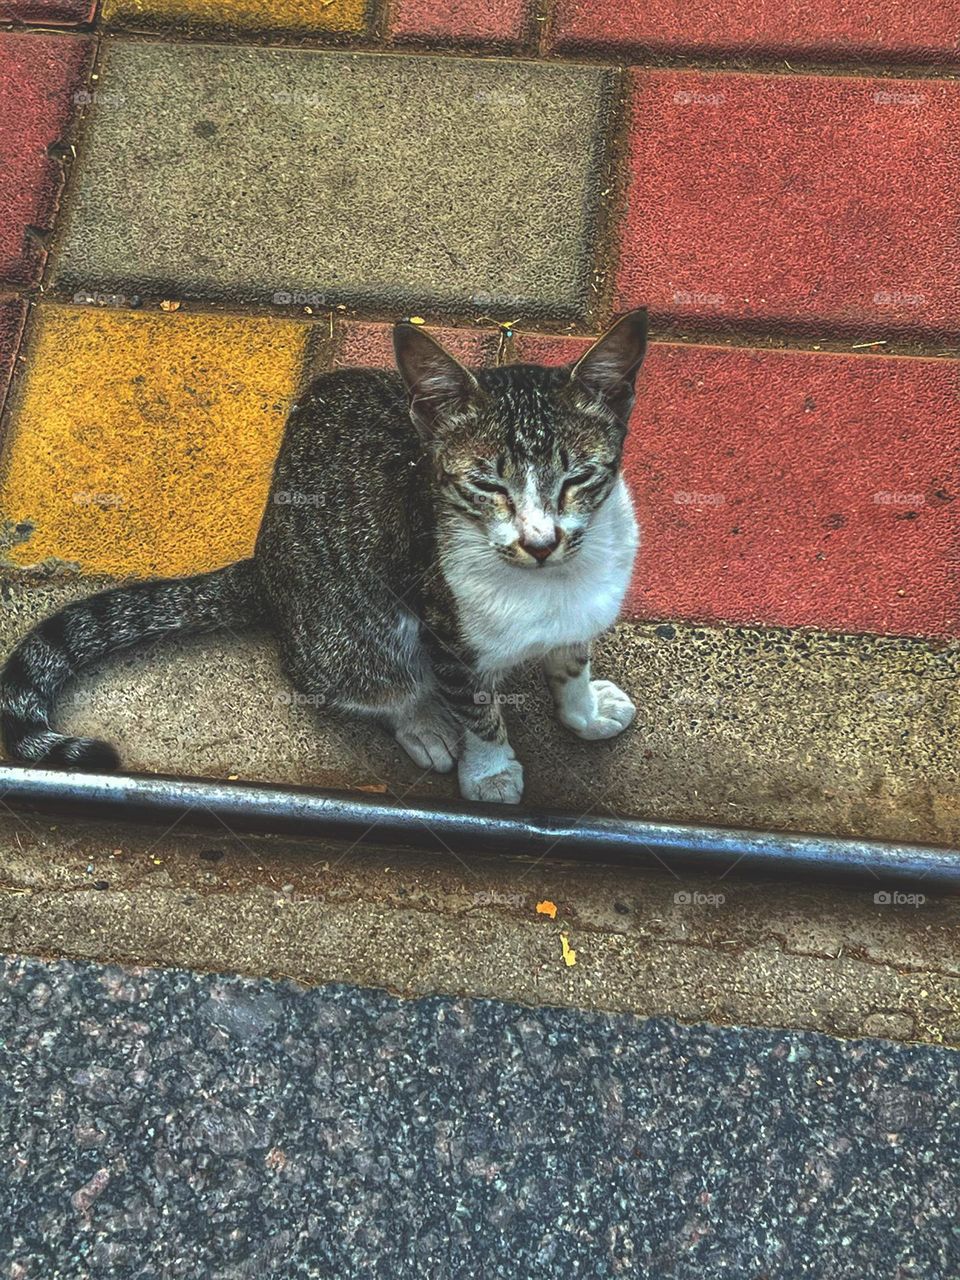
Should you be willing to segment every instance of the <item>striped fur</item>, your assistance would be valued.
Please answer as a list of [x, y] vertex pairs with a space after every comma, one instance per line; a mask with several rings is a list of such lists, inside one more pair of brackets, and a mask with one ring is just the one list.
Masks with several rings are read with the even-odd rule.
[[67, 606], [32, 630], [10, 656], [0, 677], [0, 728], [5, 748], [11, 757], [40, 765], [102, 771], [119, 767], [118, 755], [112, 745], [92, 738], [68, 737], [50, 727], [57, 698], [68, 681], [115, 652], [175, 633], [212, 631], [229, 627], [246, 627], [261, 618], [263, 611], [255, 562], [247, 560], [213, 572], [177, 580], [150, 580], [111, 589]]

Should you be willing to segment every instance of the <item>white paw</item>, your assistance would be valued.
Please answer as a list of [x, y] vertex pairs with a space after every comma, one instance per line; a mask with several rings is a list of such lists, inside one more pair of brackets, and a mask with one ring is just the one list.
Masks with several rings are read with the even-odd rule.
[[560, 707], [558, 713], [560, 721], [575, 734], [585, 740], [600, 740], [614, 737], [628, 727], [635, 717], [636, 709], [630, 697], [611, 681], [595, 680], [590, 682], [591, 704], [589, 708]]
[[396, 740], [416, 764], [425, 769], [431, 769], [440, 773], [450, 772], [454, 766], [459, 751], [459, 733], [455, 726], [438, 716], [424, 718], [405, 724], [396, 731]]
[[468, 757], [461, 760], [459, 770], [459, 782], [461, 794], [465, 799], [470, 800], [509, 804], [516, 804], [521, 801], [523, 789], [523, 770], [519, 761], [511, 754], [502, 756], [495, 762], [489, 757], [472, 760]]

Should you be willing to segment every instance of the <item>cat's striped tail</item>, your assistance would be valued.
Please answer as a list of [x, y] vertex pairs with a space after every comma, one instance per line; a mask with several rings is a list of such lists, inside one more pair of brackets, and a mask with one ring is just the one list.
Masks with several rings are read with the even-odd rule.
[[112, 653], [170, 634], [244, 628], [266, 619], [257, 570], [252, 558], [215, 571], [181, 579], [143, 581], [110, 589], [68, 605], [42, 622], [24, 638], [11, 655], [0, 676], [0, 729], [7, 754], [12, 758], [49, 767], [102, 770], [119, 768], [119, 757], [113, 745], [97, 739], [65, 736], [50, 728], [56, 701], [66, 682]]

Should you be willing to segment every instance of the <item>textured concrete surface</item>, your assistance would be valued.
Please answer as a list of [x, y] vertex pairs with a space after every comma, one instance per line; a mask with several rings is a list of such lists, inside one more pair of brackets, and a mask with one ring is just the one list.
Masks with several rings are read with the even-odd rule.
[[[183, 821], [172, 828], [108, 825], [4, 810], [0, 831], [0, 951], [130, 964], [155, 964], [381, 987], [401, 993], [488, 996], [539, 1004], [626, 1011], [684, 1021], [804, 1028], [847, 1037], [864, 1035], [960, 1045], [960, 909], [955, 899], [876, 902], [880, 889], [751, 882], [735, 869], [725, 876], [674, 876], [662, 870], [410, 853], [365, 846], [258, 838], [231, 831], [211, 818], [204, 832]], [[563, 959], [563, 935], [577, 955], [573, 967]], [[554, 920], [536, 911], [543, 900], [556, 904]]]
[[13, 369], [27, 308], [24, 300], [12, 297], [0, 297], [0, 412], [2, 412], [10, 379]]
[[740, 0], [711, 0], [693, 8], [683, 0], [665, 0], [654, 8], [640, 0], [628, 0], [612, 6], [607, 0], [557, 0], [552, 17], [550, 47], [565, 52], [580, 50], [643, 57], [651, 52], [754, 57], [807, 57], [828, 62], [871, 61], [933, 63], [955, 61], [960, 50], [960, 34], [956, 13], [933, 0], [903, 6], [865, 7], [838, 0], [791, 0], [763, 7]]
[[104, 0], [103, 15], [106, 22], [113, 25], [150, 30], [184, 29], [225, 30], [247, 34], [257, 32], [306, 34], [310, 32], [360, 34], [365, 30], [370, 5], [367, 0]]
[[[638, 701], [638, 719], [628, 732], [610, 743], [581, 743], [556, 725], [538, 672], [509, 682], [506, 712], [515, 748], [526, 769], [526, 800], [580, 813], [624, 812], [646, 817], [947, 843], [960, 839], [960, 700], [956, 697], [960, 650], [895, 639], [663, 625], [621, 628], [603, 642], [596, 664], [599, 675], [617, 680]], [[128, 767], [158, 772], [229, 775], [338, 786], [385, 786], [389, 795], [454, 795], [450, 777], [424, 774], [376, 727], [299, 706], [278, 668], [272, 644], [251, 634], [192, 640], [119, 657], [108, 670], [68, 691], [61, 710], [64, 725], [116, 741]], [[96, 582], [22, 586], [7, 581], [0, 623], [0, 654], [7, 652], [18, 634], [62, 601], [93, 589]]]
[[293, 321], [191, 314], [42, 306], [34, 310], [34, 325], [27, 339], [28, 361], [9, 421], [9, 438], [0, 463], [0, 516], [7, 530], [5, 558], [19, 565], [75, 564], [85, 571], [168, 576], [215, 567], [250, 554], [264, 504], [282, 428], [302, 371], [310, 326]]
[[[960, 469], [960, 361], [682, 344], [653, 343], [644, 366], [627, 448], [627, 469], [645, 537], [628, 609], [629, 616], [816, 627], [830, 630], [937, 636], [960, 636]], [[517, 358], [555, 364], [577, 359], [586, 340], [519, 334], [512, 349]]]
[[39, 280], [63, 179], [63, 163], [79, 107], [74, 95], [82, 92], [93, 55], [93, 43], [90, 39], [51, 34], [0, 32], [0, 249], [0, 281], [30, 285]]
[[866, 1041], [846, 1045], [823, 1036], [727, 1030], [478, 1001], [404, 1001], [342, 986], [318, 990], [159, 971], [126, 971], [13, 960], [0, 973], [3, 1030], [1, 1138], [8, 1160], [4, 1253], [21, 1280], [134, 1275], [353, 1277], [576, 1276], [607, 1277], [834, 1276], [854, 1280], [953, 1280], [960, 1262], [955, 1203], [960, 1192], [956, 1053]]
[[530, 37], [534, 25], [531, 0], [449, 0], [446, 4], [438, 5], [429, 0], [395, 0], [390, 12], [390, 34], [396, 40], [419, 40], [501, 47], [517, 47]]
[[112, 42], [103, 51], [100, 91], [124, 101], [93, 103], [54, 272], [60, 290], [86, 289], [196, 297], [270, 304], [278, 292], [310, 292], [331, 302], [372, 305], [389, 313], [443, 309], [521, 312], [554, 320], [582, 317], [590, 297], [607, 104], [618, 78], [608, 69], [568, 65], [318, 52], [247, 47]]
[[614, 290], [617, 307], [649, 303], [656, 318], [682, 321], [694, 316], [717, 327], [748, 321], [772, 329], [868, 340], [896, 334], [934, 336], [957, 334], [960, 315], [960, 273], [956, 225], [960, 196], [960, 157], [948, 141], [960, 127], [960, 95], [955, 81], [637, 70], [631, 72], [632, 96], [626, 201], [619, 228], [620, 258]]
[[[333, 362], [336, 367], [357, 367], [396, 368], [392, 336], [393, 324], [374, 324], [348, 321], [339, 323], [334, 327]], [[503, 344], [498, 330], [466, 328], [446, 328], [430, 326], [429, 331], [456, 358], [469, 367], [493, 367]]]

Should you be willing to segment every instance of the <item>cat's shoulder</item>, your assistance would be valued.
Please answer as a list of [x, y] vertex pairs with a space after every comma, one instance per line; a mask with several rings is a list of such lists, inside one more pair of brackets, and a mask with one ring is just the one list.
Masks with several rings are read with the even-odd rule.
[[400, 375], [394, 371], [352, 366], [324, 371], [317, 374], [308, 382], [298, 398], [298, 406], [345, 398], [368, 397], [393, 403], [404, 394]]

